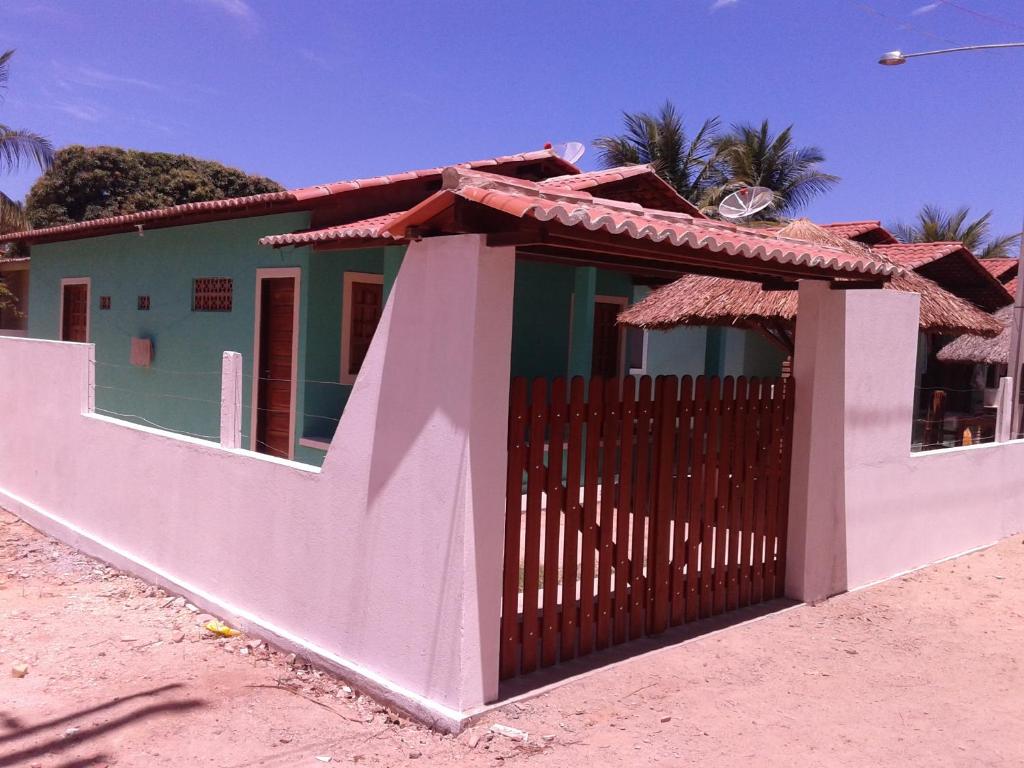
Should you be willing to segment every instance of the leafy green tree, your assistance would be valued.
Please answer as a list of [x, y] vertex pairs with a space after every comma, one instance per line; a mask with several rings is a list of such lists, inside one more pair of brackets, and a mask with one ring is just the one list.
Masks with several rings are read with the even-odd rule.
[[716, 181], [706, 189], [699, 203], [706, 212], [713, 212], [726, 195], [743, 187], [762, 186], [774, 191], [774, 205], [755, 215], [754, 219], [775, 219], [793, 214], [808, 204], [813, 198], [830, 190], [840, 180], [837, 176], [824, 172], [820, 166], [826, 161], [823, 151], [815, 146], [795, 146], [792, 135], [792, 124], [777, 134], [772, 133], [768, 121], [764, 120], [759, 125], [745, 124], [734, 125], [729, 132], [716, 139], [712, 174]]
[[657, 173], [689, 201], [698, 203], [707, 188], [712, 185], [714, 178], [715, 142], [720, 122], [718, 117], [707, 118], [691, 136], [686, 130], [683, 118], [669, 100], [655, 113], [623, 113], [625, 133], [618, 135], [599, 138], [594, 143], [604, 167], [640, 164], [651, 164]]
[[187, 203], [250, 195], [283, 190], [278, 183], [267, 178], [251, 175], [215, 162], [203, 160], [186, 155], [131, 150], [112, 147], [88, 147], [73, 145], [61, 149], [54, 155], [52, 167], [34, 184], [27, 197], [25, 209], [32, 226], [39, 228], [149, 210]]
[[979, 258], [1013, 257], [1021, 235], [991, 235], [991, 217], [993, 212], [989, 211], [974, 220], [969, 220], [970, 210], [967, 205], [948, 212], [935, 205], [924, 205], [911, 224], [898, 223], [891, 226], [891, 230], [902, 242], [938, 242], [959, 241]]

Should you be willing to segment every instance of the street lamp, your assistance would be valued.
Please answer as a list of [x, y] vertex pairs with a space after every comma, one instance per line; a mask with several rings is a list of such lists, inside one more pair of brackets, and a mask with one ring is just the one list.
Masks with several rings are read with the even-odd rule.
[[[1021, 431], [1020, 420], [1020, 399], [1022, 371], [1024, 360], [1024, 351], [1021, 346], [1024, 339], [1024, 276], [1020, 272], [1020, 266], [1024, 261], [1024, 236], [1021, 237], [1018, 263], [1018, 274], [1012, 320], [1008, 372], [1012, 376], [1013, 386], [1013, 394], [1011, 406], [1011, 426], [1012, 438], [1019, 436]], [[970, 51], [1011, 48], [1024, 48], [1024, 41], [1007, 43], [975, 45], [912, 53], [904, 53], [898, 50], [885, 53], [878, 59], [878, 63], [884, 66], [896, 66], [904, 64], [911, 58]]]
[[904, 64], [908, 59], [927, 56], [970, 51], [1024, 47], [1024, 42], [975, 45], [911, 53], [906, 53], [896, 50], [885, 53], [879, 58], [878, 63], [887, 66], [894, 66]]

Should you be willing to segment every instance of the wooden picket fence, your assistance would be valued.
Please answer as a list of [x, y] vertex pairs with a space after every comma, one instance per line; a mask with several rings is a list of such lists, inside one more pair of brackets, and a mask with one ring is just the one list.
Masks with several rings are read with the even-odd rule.
[[500, 671], [502, 680], [673, 627], [783, 595], [794, 379], [667, 377], [613, 379], [536, 380], [514, 379], [511, 385]]

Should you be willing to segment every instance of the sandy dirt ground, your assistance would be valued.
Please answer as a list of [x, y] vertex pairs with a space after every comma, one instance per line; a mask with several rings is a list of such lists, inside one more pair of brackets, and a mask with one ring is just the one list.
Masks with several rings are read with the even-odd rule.
[[[992, 548], [814, 606], [798, 606], [605, 668], [525, 701], [503, 705], [459, 737], [438, 735], [388, 711], [338, 680], [244, 636], [223, 640], [201, 627], [208, 618], [168, 594], [62, 546], [0, 510], [0, 766], [218, 766], [416, 765], [661, 766], [1024, 766], [1024, 547], [1018, 535]], [[530, 734], [525, 742], [489, 732], [496, 723]]]

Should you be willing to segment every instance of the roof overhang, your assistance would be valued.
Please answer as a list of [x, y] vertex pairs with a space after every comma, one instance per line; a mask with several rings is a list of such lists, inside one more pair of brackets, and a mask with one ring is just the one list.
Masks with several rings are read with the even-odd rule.
[[[866, 258], [859, 259], [842, 250], [675, 212], [649, 209], [636, 204], [595, 197], [587, 193], [545, 184], [538, 184], [451, 167], [444, 172], [442, 189], [416, 206], [387, 220], [366, 221], [331, 229], [330, 233], [300, 235], [318, 251], [366, 247], [375, 244], [406, 242], [432, 236], [473, 233], [486, 235], [490, 246], [514, 246], [519, 256], [567, 263], [601, 265], [663, 280], [689, 272], [782, 284], [800, 279], [822, 279], [849, 285], [881, 284], [902, 271], [898, 267]], [[293, 234], [263, 238], [262, 244], [280, 246], [295, 243]]]

